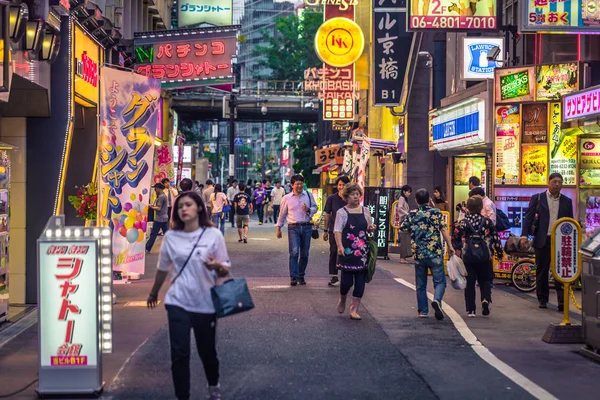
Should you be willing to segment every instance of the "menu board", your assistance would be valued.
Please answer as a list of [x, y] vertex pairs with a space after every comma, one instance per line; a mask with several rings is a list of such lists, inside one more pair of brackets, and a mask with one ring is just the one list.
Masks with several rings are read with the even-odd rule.
[[470, 177], [475, 176], [481, 179], [482, 173], [486, 168], [485, 162], [485, 158], [481, 157], [455, 157], [454, 178], [454, 185], [468, 185], [468, 181]]
[[547, 119], [548, 112], [547, 103], [542, 104], [525, 104], [522, 106], [523, 124], [523, 132], [522, 143], [529, 144], [536, 144], [547, 143], [548, 137], [548, 117]]
[[521, 173], [522, 181], [522, 185], [544, 185], [547, 183], [548, 171], [548, 147], [545, 145], [522, 145]]
[[579, 63], [568, 63], [562, 64], [541, 65], [536, 67], [536, 101], [553, 100], [559, 100], [562, 96], [579, 90], [578, 70], [579, 68]]
[[584, 187], [595, 186], [600, 186], [600, 139], [594, 139], [596, 138], [588, 139], [581, 139], [580, 146], [580, 186]]
[[577, 138], [574, 136], [567, 136], [561, 128], [561, 121], [562, 115], [561, 111], [562, 103], [549, 103], [550, 109], [548, 117], [548, 122], [550, 133], [550, 174], [557, 172], [563, 176], [563, 185], [576, 185], [577, 156]]
[[496, 138], [495, 167], [494, 184], [499, 185], [515, 185], [519, 183], [519, 152], [520, 148], [519, 143], [519, 125], [498, 125], [496, 128]]

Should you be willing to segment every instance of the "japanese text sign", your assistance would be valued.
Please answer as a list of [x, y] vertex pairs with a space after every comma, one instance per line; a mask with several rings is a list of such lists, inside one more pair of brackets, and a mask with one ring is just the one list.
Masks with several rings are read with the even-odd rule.
[[521, 67], [523, 68], [495, 69], [495, 99], [497, 104], [501, 103], [524, 102], [534, 101], [535, 91], [535, 67]]
[[549, 173], [560, 173], [563, 178], [563, 185], [576, 185], [577, 155], [577, 137], [566, 135], [564, 130], [561, 129], [561, 103], [557, 102], [549, 104], [549, 115], [548, 115], [550, 139], [550, 168]]
[[600, 115], [600, 86], [592, 88], [575, 93], [566, 95], [562, 97], [563, 117], [563, 122], [594, 116]]
[[106, 67], [102, 67], [102, 89], [100, 119], [101, 123], [100, 162], [100, 192], [99, 217], [104, 226], [109, 225], [113, 231], [113, 251], [114, 255], [113, 268], [118, 271], [144, 273], [145, 235], [148, 229], [147, 218], [154, 153], [154, 138], [157, 131], [159, 118], [160, 81], [140, 75]]
[[530, 144], [541, 143], [547, 143], [548, 137], [548, 108], [546, 103], [541, 104], [525, 104], [522, 106], [523, 124], [523, 136], [522, 143]]
[[557, 281], [561, 283], [571, 283], [576, 281], [579, 277], [581, 273], [581, 256], [579, 252], [579, 248], [581, 243], [582, 229], [578, 222], [571, 218], [561, 218], [556, 222], [552, 228], [552, 239], [551, 243], [552, 253], [552, 259], [551, 263], [552, 273]]
[[591, 186], [600, 186], [600, 139], [591, 138], [580, 139], [580, 175], [579, 182], [580, 186], [590, 187]]
[[95, 104], [98, 104], [99, 92], [99, 66], [101, 63], [100, 46], [88, 36], [78, 27], [74, 24], [74, 52], [73, 57], [74, 89], [76, 94]]
[[181, 28], [198, 24], [207, 23], [218, 26], [231, 25], [233, 17], [233, 0], [185, 0], [178, 3], [177, 5], [178, 27]]
[[373, 0], [373, 34], [372, 65], [374, 69], [372, 75], [373, 89], [373, 104], [381, 106], [398, 105], [401, 101], [401, 95], [403, 82], [412, 42], [412, 33], [406, 31], [406, 9], [394, 4], [383, 9], [380, 4], [386, 2], [381, 0]]
[[331, 120], [353, 120], [355, 115], [355, 101], [360, 98], [360, 87], [359, 82], [354, 80], [354, 66], [338, 68], [327, 66], [326, 63], [324, 68], [310, 68], [304, 71], [304, 75], [305, 79], [304, 84], [305, 91], [314, 92], [318, 92], [318, 98], [324, 102], [323, 113], [324, 119]]
[[498, 28], [498, 9], [496, 0], [485, 0], [474, 2], [467, 2], [451, 0], [435, 0], [431, 1], [409, 0], [407, 9], [409, 13], [409, 30], [419, 31], [419, 30], [468, 31], [495, 30]]
[[548, 145], [522, 145], [521, 174], [521, 185], [543, 185], [547, 184], [548, 170]]
[[342, 165], [344, 160], [343, 148], [338, 145], [328, 147], [319, 149], [315, 151], [315, 164], [316, 166], [327, 164], [333, 161], [338, 165]]
[[369, 211], [374, 222], [368, 221], [376, 225], [376, 229], [374, 233], [377, 244], [378, 251], [377, 254], [378, 257], [388, 257], [388, 238], [390, 226], [391, 202], [391, 194], [389, 188], [369, 187], [364, 188], [364, 205]]
[[200, 28], [184, 34], [178, 31], [168, 36], [164, 35], [159, 36], [152, 33], [136, 33], [134, 43], [135, 71], [144, 76], [160, 79], [164, 87], [172, 88], [177, 87], [190, 87], [205, 85], [232, 83], [234, 79], [231, 59], [237, 56], [237, 26], [225, 28]]
[[527, 32], [540, 32], [585, 33], [600, 32], [600, 15], [598, 10], [600, 5], [598, 0], [581, 1], [571, 0], [524, 0], [520, 2], [521, 8], [521, 16], [520, 31]]
[[97, 366], [99, 351], [97, 305], [97, 243], [93, 241], [86, 242], [80, 241], [74, 242], [39, 242], [40, 281], [40, 330], [44, 333], [40, 338], [40, 361], [42, 367]]
[[514, 185], [519, 183], [520, 170], [519, 165], [520, 147], [520, 107], [517, 105], [505, 105], [496, 108], [496, 126], [495, 130], [496, 134], [495, 147], [494, 185]]
[[579, 63], [568, 63], [566, 64], [560, 64], [542, 65], [536, 66], [536, 101], [553, 100], [557, 100], [562, 96], [573, 92], [579, 89]]

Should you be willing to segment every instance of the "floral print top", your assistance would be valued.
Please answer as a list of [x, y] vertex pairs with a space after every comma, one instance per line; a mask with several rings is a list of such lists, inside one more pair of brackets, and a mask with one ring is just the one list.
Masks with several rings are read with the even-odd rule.
[[457, 250], [462, 250], [463, 246], [463, 239], [466, 239], [468, 234], [472, 234], [472, 230], [468, 223], [476, 230], [481, 224], [484, 231], [484, 237], [491, 251], [495, 254], [497, 259], [501, 261], [503, 254], [503, 250], [497, 230], [492, 220], [480, 214], [467, 214], [465, 218], [457, 222], [453, 230], [452, 239], [453, 247]]
[[400, 226], [401, 231], [411, 233], [412, 248], [415, 260], [433, 259], [434, 258], [443, 257], [443, 251], [441, 231], [447, 227], [442, 214], [439, 209], [430, 207], [427, 205], [421, 205], [418, 209], [410, 211]]
[[361, 213], [349, 213], [346, 206], [337, 212], [335, 232], [340, 232], [340, 228], [337, 219], [345, 219], [344, 227], [341, 229], [342, 237], [342, 245], [344, 248], [344, 256], [338, 256], [336, 265], [338, 269], [356, 271], [367, 269], [367, 264], [369, 248], [367, 240], [367, 229], [369, 225], [370, 215], [365, 213], [364, 206]]

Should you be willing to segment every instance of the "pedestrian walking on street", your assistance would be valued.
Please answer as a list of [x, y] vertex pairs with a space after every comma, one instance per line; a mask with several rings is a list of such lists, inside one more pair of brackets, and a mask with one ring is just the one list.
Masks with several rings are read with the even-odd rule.
[[253, 193], [253, 198], [256, 208], [259, 220], [259, 225], [262, 225], [264, 220], [264, 208], [266, 201], [267, 197], [267, 193], [264, 187], [262, 187], [260, 183], [256, 183], [256, 188]]
[[164, 301], [167, 310], [172, 369], [172, 376], [176, 397], [180, 400], [199, 397], [190, 395], [190, 333], [193, 328], [198, 353], [203, 364], [208, 385], [209, 399], [221, 399], [221, 390], [219, 382], [219, 363], [216, 347], [216, 332], [217, 318], [210, 291], [216, 284], [218, 279], [228, 275], [230, 263], [223, 235], [213, 226], [201, 197], [196, 192], [186, 192], [177, 198], [174, 205], [176, 211], [173, 216], [172, 229], [165, 235], [161, 248], [155, 281], [147, 300], [148, 307], [152, 309], [157, 306], [159, 291], [166, 279], [171, 268], [173, 278]]
[[415, 198], [418, 205], [418, 209], [410, 211], [400, 227], [400, 231], [411, 232], [413, 251], [416, 263], [415, 268], [416, 290], [419, 318], [426, 318], [428, 314], [427, 290], [427, 272], [431, 270], [434, 287], [434, 300], [432, 304], [436, 319], [443, 320], [442, 302], [446, 286], [446, 279], [444, 271], [442, 242], [440, 236], [441, 235], [449, 247], [451, 255], [455, 252], [442, 215], [440, 211], [428, 206], [430, 196], [426, 189], [419, 189], [416, 193]]
[[[408, 214], [410, 210], [408, 200], [412, 192], [412, 188], [408, 185], [404, 185], [401, 189], [401, 195], [396, 206], [396, 219], [401, 225]], [[400, 263], [408, 263], [407, 258], [412, 257], [411, 235], [410, 232], [401, 232], [399, 234]]]
[[339, 283], [337, 262], [338, 254], [338, 249], [334, 232], [334, 226], [337, 214], [340, 209], [348, 204], [344, 198], [344, 188], [351, 180], [346, 176], [337, 177], [336, 183], [337, 189], [337, 193], [328, 196], [324, 210], [325, 214], [325, 228], [323, 238], [325, 241], [329, 241], [329, 248], [330, 252], [329, 257], [329, 268], [330, 280], [328, 284], [329, 286], [333, 286]]
[[372, 222], [371, 216], [368, 210], [360, 205], [360, 200], [364, 192], [357, 183], [348, 183], [343, 189], [343, 196], [348, 204], [337, 211], [334, 228], [335, 241], [337, 245], [337, 266], [341, 271], [340, 298], [338, 302], [338, 311], [341, 315], [345, 310], [346, 298], [350, 288], [354, 286], [350, 308], [350, 318], [354, 320], [361, 320], [358, 311], [364, 292], [368, 270], [367, 264], [369, 247], [366, 233], [374, 231], [376, 227]]
[[496, 213], [496, 207], [493, 201], [485, 194], [485, 190], [481, 187], [476, 187], [469, 192], [469, 198], [474, 196], [482, 198], [483, 208], [481, 214], [492, 221], [495, 226], [497, 220]]
[[242, 181], [239, 185], [240, 191], [234, 196], [233, 203], [234, 209], [236, 216], [236, 223], [238, 230], [239, 238], [238, 242], [242, 242], [247, 243], [247, 237], [249, 226], [250, 218], [250, 214], [252, 214], [252, 207], [251, 196], [245, 192], [246, 187]]
[[[535, 258], [537, 266], [536, 281], [536, 289], [539, 308], [546, 308], [549, 300], [549, 275], [551, 256], [551, 238], [552, 228], [556, 221], [565, 217], [573, 218], [572, 200], [561, 193], [563, 178], [560, 173], [552, 173], [549, 177], [547, 191], [533, 195], [530, 201], [523, 224], [522, 236], [534, 236], [533, 243], [535, 250]], [[564, 298], [563, 285], [555, 279], [555, 286], [557, 294], [558, 310], [562, 312], [564, 308]]]
[[281, 205], [281, 212], [277, 223], [276, 238], [282, 238], [281, 228], [287, 221], [288, 227], [289, 261], [290, 279], [291, 286], [302, 285], [306, 285], [305, 276], [306, 269], [308, 262], [312, 232], [312, 225], [311, 221], [312, 217], [317, 211], [317, 205], [311, 193], [304, 190], [304, 178], [300, 175], [295, 175], [291, 178], [292, 188], [292, 192], [284, 196]]
[[208, 208], [208, 215], [210, 216], [211, 214], [210, 197], [214, 191], [214, 182], [210, 179], [209, 178], [206, 182], [206, 187], [203, 191], [202, 199], [204, 203]]
[[180, 191], [183, 192], [191, 191], [193, 187], [193, 183], [191, 179], [187, 178], [183, 178], [185, 179], [182, 179], [179, 186], [180, 186]]
[[280, 212], [280, 207], [282, 199], [285, 194], [285, 189], [281, 186], [281, 182], [276, 182], [275, 187], [271, 193], [271, 197], [273, 205], [273, 210], [274, 216], [273, 214], [274, 223], [276, 224], [278, 220]]
[[148, 207], [152, 209], [156, 211], [156, 212], [150, 236], [146, 244], [146, 252], [150, 253], [160, 230], [164, 233], [168, 232], [169, 226], [168, 203], [167, 195], [165, 193], [165, 186], [161, 183], [156, 183], [154, 186], [155, 192], [157, 197], [153, 205]]
[[[239, 191], [238, 186], [238, 181], [234, 179], [231, 183], [230, 187], [227, 190], [227, 198], [231, 206], [232, 204], [233, 206], [233, 200], [235, 196]], [[234, 224], [234, 214], [233, 207], [229, 213], [229, 221], [231, 224], [232, 229], [235, 225]]]
[[219, 228], [223, 235], [224, 235], [225, 216], [223, 210], [223, 208], [228, 202], [226, 195], [222, 191], [222, 184], [215, 184], [214, 191], [211, 195], [209, 201], [210, 205], [212, 222]]
[[[179, 194], [176, 188], [171, 186], [170, 181], [168, 178], [163, 178], [161, 182], [161, 183], [164, 187], [164, 192], [167, 197], [167, 211], [168, 219], [170, 220], [172, 213], [172, 205], [175, 199], [178, 195]], [[164, 234], [167, 231], [163, 231]]]
[[493, 252], [497, 259], [501, 261], [503, 254], [503, 249], [494, 223], [482, 214], [483, 206], [483, 200], [479, 195], [468, 198], [467, 207], [469, 214], [455, 225], [452, 238], [453, 246], [457, 252], [463, 250], [461, 254], [467, 271], [467, 286], [465, 290], [465, 301], [467, 316], [473, 319], [476, 315], [476, 303], [475, 284], [478, 283], [481, 292], [482, 312], [484, 316], [490, 315], [491, 295], [491, 280], [493, 272], [491, 256]]
[[433, 208], [437, 208], [441, 211], [449, 211], [449, 205], [444, 196], [442, 186], [436, 186], [433, 192], [433, 196], [430, 202], [430, 206]]
[[203, 187], [204, 186], [200, 184], [199, 181], [195, 181], [195, 184], [194, 191], [201, 196], [202, 196]]

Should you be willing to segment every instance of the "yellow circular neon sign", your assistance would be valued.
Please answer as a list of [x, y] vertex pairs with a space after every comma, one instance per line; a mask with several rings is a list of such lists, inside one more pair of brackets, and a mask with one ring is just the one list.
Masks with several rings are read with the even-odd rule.
[[363, 33], [360, 27], [353, 21], [347, 18], [337, 17], [325, 21], [319, 28], [315, 37], [315, 50], [319, 58], [328, 65], [335, 67], [344, 67], [352, 64], [359, 59], [364, 49], [365, 41]]

